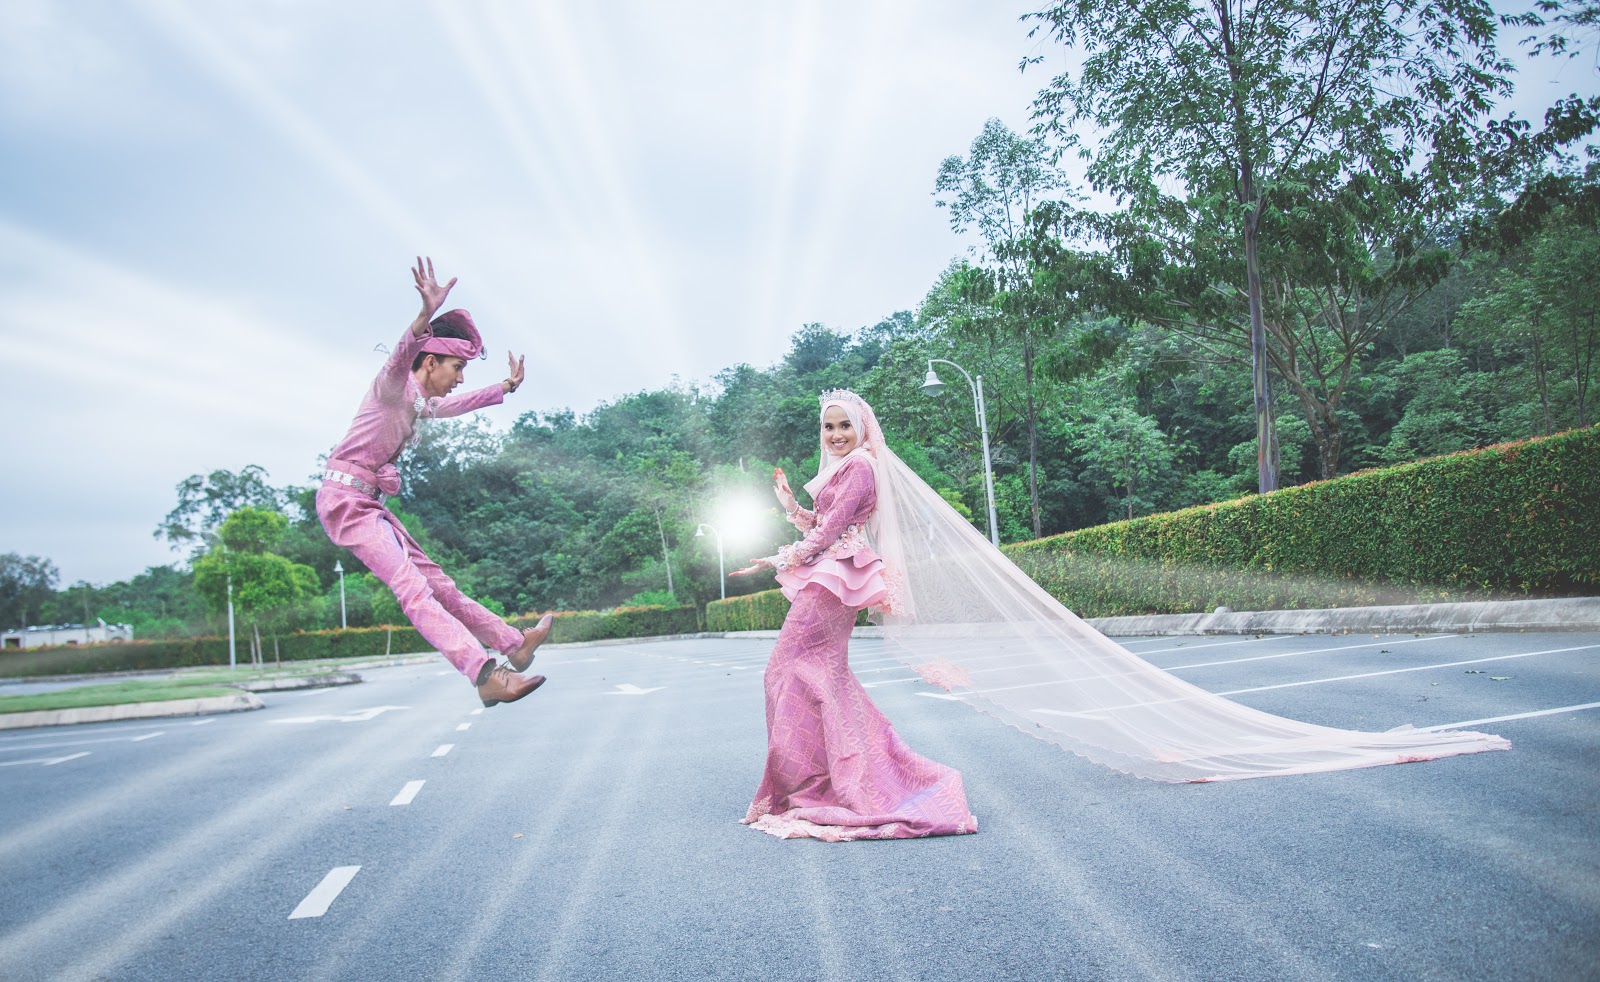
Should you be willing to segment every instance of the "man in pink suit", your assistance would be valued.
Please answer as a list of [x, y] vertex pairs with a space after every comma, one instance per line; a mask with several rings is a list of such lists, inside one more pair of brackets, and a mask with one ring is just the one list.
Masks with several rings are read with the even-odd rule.
[[[475, 685], [485, 707], [521, 699], [544, 683], [544, 676], [523, 677], [538, 647], [549, 635], [553, 618], [548, 614], [532, 629], [521, 633], [461, 592], [382, 503], [382, 497], [399, 491], [399, 474], [393, 462], [412, 439], [418, 417], [448, 418], [500, 403], [524, 380], [523, 358], [510, 357], [509, 377], [495, 385], [458, 395], [450, 393], [464, 381], [465, 363], [483, 354], [483, 343], [468, 311], [457, 309], [433, 318], [457, 280], [438, 286], [431, 261], [419, 258], [412, 275], [422, 299], [421, 311], [401, 338], [362, 401], [347, 434], [331, 452], [316, 499], [317, 514], [333, 542], [349, 550], [395, 593], [403, 611], [422, 636]], [[507, 661], [500, 665], [484, 651], [483, 644], [503, 653]]]

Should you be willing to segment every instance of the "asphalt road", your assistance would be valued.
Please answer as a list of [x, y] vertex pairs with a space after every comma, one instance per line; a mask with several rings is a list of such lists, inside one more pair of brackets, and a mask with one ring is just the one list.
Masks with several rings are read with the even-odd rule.
[[853, 643], [854, 665], [913, 748], [962, 770], [980, 834], [943, 839], [833, 844], [778, 840], [739, 825], [765, 753], [760, 676], [770, 640], [708, 639], [544, 651], [536, 664], [552, 681], [527, 701], [477, 712], [473, 691], [444, 662], [368, 671], [363, 685], [266, 696], [266, 710], [229, 716], [35, 730], [0, 734], [0, 976], [4, 979], [973, 979], [1488, 980], [1600, 978], [1600, 634], [1125, 639], [1127, 646], [1195, 683], [1268, 711], [1328, 725], [1374, 730], [1512, 717], [1474, 726], [1510, 737], [1513, 751], [1330, 774], [1197, 785], [1164, 785], [1125, 777], [1020, 734], [908, 678], [876, 640]]

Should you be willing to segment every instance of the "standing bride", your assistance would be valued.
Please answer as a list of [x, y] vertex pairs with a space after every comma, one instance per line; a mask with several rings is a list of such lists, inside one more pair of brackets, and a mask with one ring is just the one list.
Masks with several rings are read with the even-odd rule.
[[974, 832], [958, 773], [912, 754], [878, 713], [847, 666], [847, 642], [857, 611], [870, 606], [884, 626], [885, 649], [923, 678], [948, 690], [941, 698], [965, 703], [1028, 734], [1131, 776], [1166, 782], [1210, 782], [1293, 775], [1412, 762], [1509, 748], [1509, 741], [1489, 734], [1404, 724], [1379, 732], [1353, 731], [1275, 716], [1204, 690], [1148, 663], [1086, 624], [1025, 574], [889, 450], [872, 409], [854, 393], [839, 391], [822, 395], [822, 467], [808, 487], [818, 510], [800, 511], [778, 471], [776, 493], [805, 538], [738, 573], [774, 568], [791, 606], [765, 676], [769, 742], [766, 774], [745, 822], [777, 835], [842, 839]]
[[801, 540], [730, 575], [748, 575], [771, 567], [791, 605], [765, 672], [768, 749], [765, 774], [744, 822], [781, 838], [810, 837], [830, 841], [921, 837], [975, 832], [977, 826], [966, 802], [960, 772], [914, 754], [875, 706], [848, 665], [848, 641], [859, 611], [870, 606], [894, 613], [902, 570], [886, 564], [874, 545], [884, 548], [883, 521], [891, 504], [878, 495], [876, 474], [887, 448], [871, 407], [853, 393], [839, 390], [821, 396], [821, 456], [818, 476], [804, 486], [817, 506], [814, 512], [800, 508], [781, 471], [775, 471], [775, 491], [791, 522], [806, 534]]

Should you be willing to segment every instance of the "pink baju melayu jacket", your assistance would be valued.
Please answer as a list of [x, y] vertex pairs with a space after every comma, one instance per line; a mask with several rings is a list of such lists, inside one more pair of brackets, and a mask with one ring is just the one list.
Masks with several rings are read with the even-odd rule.
[[488, 659], [479, 642], [503, 652], [513, 652], [522, 642], [521, 633], [460, 592], [452, 580], [428, 558], [402, 524], [382, 505], [380, 496], [397, 493], [400, 480], [394, 462], [413, 437], [419, 415], [443, 419], [501, 403], [505, 395], [499, 385], [439, 398], [425, 398], [411, 371], [412, 362], [432, 333], [415, 336], [408, 326], [363, 399], [348, 432], [331, 453], [316, 501], [317, 513], [332, 542], [353, 552], [397, 597], [406, 616], [427, 641], [447, 657], [467, 678], [476, 680]]

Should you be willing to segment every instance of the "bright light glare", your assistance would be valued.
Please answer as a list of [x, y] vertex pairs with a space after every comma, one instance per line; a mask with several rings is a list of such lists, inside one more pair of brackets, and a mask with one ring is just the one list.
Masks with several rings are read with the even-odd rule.
[[712, 521], [730, 546], [751, 543], [761, 536], [767, 524], [767, 510], [753, 497], [740, 495], [727, 497], [719, 501], [714, 512], [716, 518]]

